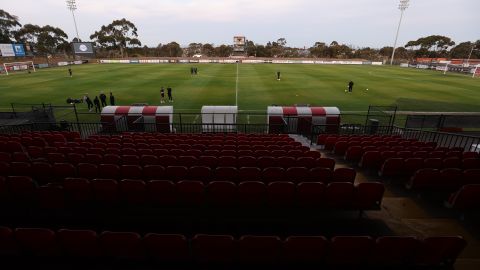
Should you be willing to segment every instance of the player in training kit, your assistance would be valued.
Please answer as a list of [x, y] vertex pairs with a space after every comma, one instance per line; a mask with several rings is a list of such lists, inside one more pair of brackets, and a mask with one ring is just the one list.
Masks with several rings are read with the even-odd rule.
[[165, 103], [165, 90], [163, 86], [162, 86], [160, 91], [161, 97], [161, 103]]
[[167, 91], [169, 102], [173, 102], [172, 91], [172, 89], [169, 85], [169, 87], [167, 87]]

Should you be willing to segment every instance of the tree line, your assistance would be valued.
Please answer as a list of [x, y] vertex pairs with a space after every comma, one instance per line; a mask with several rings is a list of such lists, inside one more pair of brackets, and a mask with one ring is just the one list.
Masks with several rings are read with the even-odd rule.
[[[210, 43], [190, 43], [187, 47], [183, 48], [175, 41], [165, 44], [159, 44], [155, 47], [143, 46], [138, 37], [138, 30], [133, 22], [123, 18], [102, 26], [90, 36], [90, 40], [95, 43], [97, 57], [191, 57], [195, 55], [200, 55], [210, 57], [229, 57], [233, 51], [233, 46], [224, 44], [217, 46]], [[263, 57], [298, 58], [329, 58], [344, 59], [359, 58], [374, 61], [386, 61], [391, 57], [393, 48], [388, 46], [380, 48], [358, 47], [339, 43], [335, 40], [329, 44], [320, 41], [307, 48], [288, 47], [286, 38], [280, 38], [275, 41], [271, 41], [266, 44], [260, 44], [248, 40], [245, 47], [247, 56]], [[68, 35], [60, 28], [48, 25], [42, 26], [31, 24], [22, 25], [18, 17], [0, 9], [0, 43], [8, 43], [12, 42], [25, 43], [33, 49], [35, 55], [46, 56], [60, 54], [67, 56], [72, 54]], [[432, 35], [407, 42], [405, 46], [397, 48], [395, 54], [397, 60], [410, 60], [420, 57], [443, 58], [480, 58], [480, 39], [474, 42], [468, 41], [457, 44], [449, 37], [438, 35]], [[70, 41], [81, 41], [75, 38]]]

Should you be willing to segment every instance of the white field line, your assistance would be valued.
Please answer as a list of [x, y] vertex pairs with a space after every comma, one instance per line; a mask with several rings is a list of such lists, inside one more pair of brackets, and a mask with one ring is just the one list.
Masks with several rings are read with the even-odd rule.
[[239, 64], [237, 63], [236, 75], [236, 79], [235, 96], [235, 106], [238, 106], [238, 92], [239, 76]]
[[194, 118], [193, 124], [196, 124], [200, 116], [201, 115], [196, 115], [195, 120]]

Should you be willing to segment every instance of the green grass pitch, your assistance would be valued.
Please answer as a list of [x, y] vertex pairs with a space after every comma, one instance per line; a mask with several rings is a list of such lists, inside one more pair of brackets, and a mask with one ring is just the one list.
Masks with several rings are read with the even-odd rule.
[[[237, 94], [239, 111], [265, 111], [267, 106], [273, 104], [282, 105], [305, 104], [324, 106], [337, 106], [343, 111], [366, 111], [369, 105], [397, 105], [401, 111], [459, 111], [463, 112], [480, 111], [480, 79], [452, 73], [444, 75], [440, 72], [384, 66], [310, 65], [281, 64], [183, 64], [91, 64], [72, 67], [73, 77], [69, 77], [66, 67], [39, 70], [33, 74], [20, 73], [7, 76], [0, 76], [0, 106], [2, 110], [11, 110], [10, 103], [50, 103], [56, 105], [66, 105], [66, 97], [80, 98], [87, 92], [92, 98], [102, 90], [107, 94], [112, 90], [119, 106], [140, 102], [158, 106], [160, 99], [159, 91], [161, 86], [173, 88], [174, 104], [174, 112], [198, 112], [202, 105], [235, 105]], [[355, 83], [353, 93], [344, 93], [350, 79]], [[190, 66], [197, 66], [199, 71], [197, 76], [190, 76]], [[86, 112], [86, 105], [80, 104], [78, 109], [82, 112]], [[281, 71], [281, 81], [276, 80], [276, 71]]]

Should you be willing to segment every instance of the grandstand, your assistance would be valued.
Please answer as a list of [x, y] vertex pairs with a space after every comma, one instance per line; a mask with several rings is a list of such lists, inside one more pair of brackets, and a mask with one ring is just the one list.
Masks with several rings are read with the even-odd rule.
[[173, 133], [120, 132], [108, 135], [92, 135], [82, 138], [78, 132], [62, 131], [26, 131], [0, 135], [0, 191], [2, 203], [2, 220], [14, 220], [14, 226], [0, 227], [1, 253], [4, 264], [28, 267], [29, 262], [19, 263], [15, 258], [32, 256], [45, 262], [55, 261], [53, 267], [64, 267], [75, 261], [85, 266], [126, 263], [136, 269], [157, 265], [173, 267], [234, 266], [294, 267], [300, 265], [311, 267], [372, 267], [376, 268], [409, 267], [440, 268], [451, 267], [470, 240], [460, 236], [459, 231], [423, 232], [402, 222], [401, 227], [391, 227], [386, 216], [390, 207], [396, 207], [393, 182], [402, 184], [405, 192], [435, 193], [435, 198], [442, 197], [440, 202], [427, 196], [436, 211], [467, 213], [477, 208], [480, 165], [479, 152], [469, 152], [460, 147], [440, 147], [438, 142], [407, 138], [397, 135], [318, 135], [314, 145], [306, 144], [301, 137], [284, 134], [200, 133], [193, 134]]

